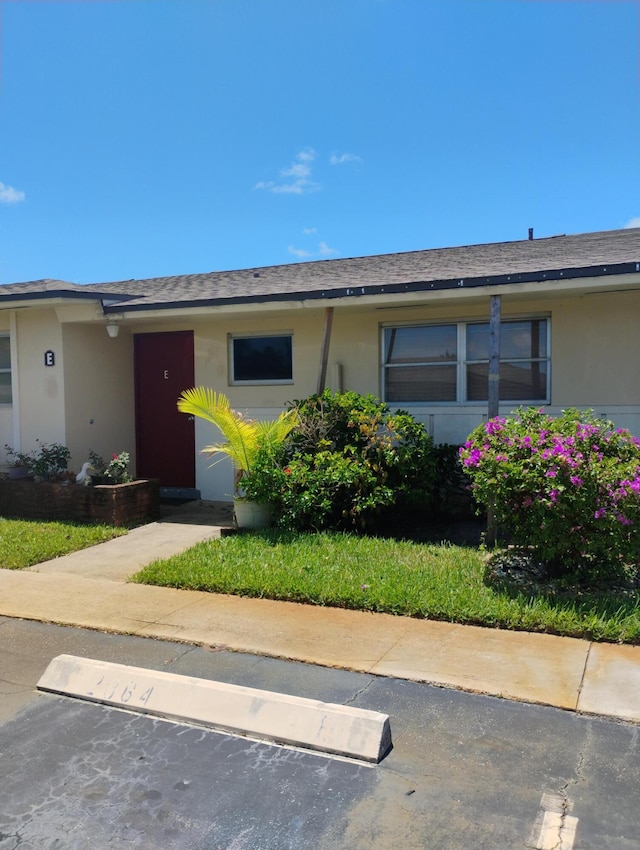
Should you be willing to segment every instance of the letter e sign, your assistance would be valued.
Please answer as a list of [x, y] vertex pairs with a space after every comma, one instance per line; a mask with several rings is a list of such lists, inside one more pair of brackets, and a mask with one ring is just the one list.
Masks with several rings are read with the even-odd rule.
[[51, 350], [47, 350], [44, 354], [44, 365], [47, 367], [51, 367], [55, 366], [55, 353]]

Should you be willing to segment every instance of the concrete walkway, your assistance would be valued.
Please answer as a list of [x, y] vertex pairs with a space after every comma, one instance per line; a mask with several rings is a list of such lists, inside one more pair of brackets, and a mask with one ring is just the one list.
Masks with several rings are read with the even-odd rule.
[[231, 519], [228, 506], [214, 503], [190, 503], [154, 523], [132, 530], [125, 536], [23, 571], [0, 570], [0, 615], [237, 650], [384, 676], [395, 677], [640, 722], [640, 647], [618, 646], [538, 634], [482, 628], [385, 615], [126, 583], [128, 577], [152, 560], [167, 557], [205, 539], [218, 536]]

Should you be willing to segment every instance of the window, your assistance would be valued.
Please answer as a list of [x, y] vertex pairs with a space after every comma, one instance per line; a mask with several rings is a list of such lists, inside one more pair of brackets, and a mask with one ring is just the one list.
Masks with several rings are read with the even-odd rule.
[[10, 340], [8, 335], [0, 334], [0, 404], [12, 404], [12, 398], [11, 367], [10, 346]]
[[[511, 321], [501, 323], [500, 342], [500, 399], [507, 401], [544, 401], [547, 397], [547, 319]], [[489, 323], [466, 325], [466, 371], [467, 401], [486, 401], [488, 393]]]
[[292, 334], [266, 336], [230, 336], [230, 379], [232, 384], [246, 383], [257, 384], [264, 383], [268, 384], [291, 383], [293, 379], [292, 358]]
[[456, 401], [457, 345], [457, 325], [453, 325], [385, 328], [385, 397], [388, 402]]
[[[383, 389], [385, 401], [395, 403], [442, 402], [457, 403], [486, 401], [488, 395], [489, 323], [463, 322], [454, 324], [388, 327], [383, 329]], [[546, 401], [549, 396], [549, 320], [544, 318], [502, 321], [501, 329], [500, 400], [521, 402]]]

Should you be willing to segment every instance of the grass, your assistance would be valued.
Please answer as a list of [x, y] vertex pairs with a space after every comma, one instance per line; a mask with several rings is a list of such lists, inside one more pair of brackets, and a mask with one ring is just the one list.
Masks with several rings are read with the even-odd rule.
[[22, 569], [105, 541], [126, 533], [126, 529], [102, 525], [84, 525], [60, 522], [47, 522], [6, 519], [0, 517], [0, 569]]
[[340, 534], [295, 534], [270, 531], [225, 537], [199, 544], [181, 555], [150, 564], [132, 578], [139, 583], [373, 611], [477, 625], [550, 633], [611, 642], [640, 643], [640, 600], [637, 595], [617, 592], [520, 592], [487, 583], [483, 553], [476, 548], [445, 545], [422, 544]]

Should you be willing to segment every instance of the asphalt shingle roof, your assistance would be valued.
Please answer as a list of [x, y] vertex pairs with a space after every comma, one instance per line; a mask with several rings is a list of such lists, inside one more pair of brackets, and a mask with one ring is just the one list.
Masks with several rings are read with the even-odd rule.
[[[468, 286], [553, 278], [556, 271], [561, 278], [640, 271], [640, 229], [620, 230], [508, 242], [445, 248], [345, 259], [336, 259], [257, 268], [84, 285], [48, 280], [0, 286], [0, 298], [38, 293], [46, 297], [61, 291], [118, 300], [127, 311], [248, 301], [287, 300], [292, 298], [337, 297], [358, 294]], [[108, 309], [118, 310], [118, 304], [114, 302]]]
[[43, 279], [35, 281], [12, 284], [4, 284], [0, 290], [0, 294], [4, 295], [14, 293], [20, 294], [39, 293], [54, 293], [58, 291], [63, 291], [84, 290], [85, 287], [65, 281], [49, 279]]

